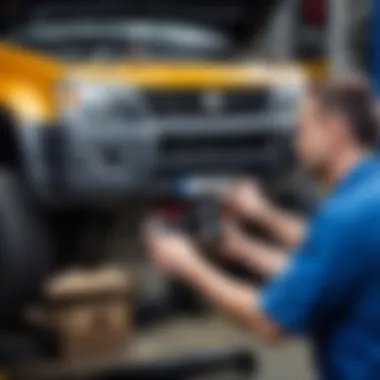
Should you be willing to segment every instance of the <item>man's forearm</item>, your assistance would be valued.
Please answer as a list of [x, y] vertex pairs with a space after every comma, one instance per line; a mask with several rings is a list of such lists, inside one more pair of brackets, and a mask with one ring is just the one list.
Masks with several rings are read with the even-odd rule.
[[248, 237], [243, 239], [237, 244], [236, 251], [234, 254], [234, 258], [241, 263], [264, 276], [273, 276], [279, 274], [284, 268], [289, 259], [286, 251], [278, 248], [256, 239], [249, 239]]
[[211, 266], [206, 262], [200, 261], [196, 268], [184, 276], [186, 281], [196, 288], [209, 300], [214, 304], [236, 320], [266, 340], [273, 341], [278, 339], [281, 335], [281, 331], [261, 313], [259, 305], [259, 297], [258, 293], [253, 287], [240, 283], [229, 278]]
[[289, 247], [295, 247], [301, 242], [304, 237], [306, 228], [306, 222], [300, 217], [296, 216], [272, 206], [260, 217], [260, 222], [263, 227], [280, 243], [285, 245]]

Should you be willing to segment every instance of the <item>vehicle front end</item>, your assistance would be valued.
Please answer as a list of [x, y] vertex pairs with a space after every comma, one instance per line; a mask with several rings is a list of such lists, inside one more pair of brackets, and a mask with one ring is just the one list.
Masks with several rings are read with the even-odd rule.
[[[242, 67], [237, 66], [216, 68], [172, 66], [162, 66], [146, 67], [147, 76], [150, 70], [164, 77], [170, 73], [177, 76], [177, 84], [157, 83], [136, 83], [136, 71], [132, 77], [131, 70], [123, 69], [121, 74], [115, 71], [110, 75], [100, 75], [99, 71], [85, 74], [81, 71], [61, 81], [56, 88], [60, 111], [56, 119], [49, 128], [39, 129], [44, 136], [38, 139], [42, 153], [33, 155], [26, 161], [37, 193], [44, 197], [65, 203], [113, 201], [142, 196], [157, 198], [193, 198], [204, 192], [214, 191], [222, 184], [242, 176], [257, 176], [269, 183], [276, 183], [291, 170], [293, 163], [289, 145], [294, 123], [296, 106], [305, 89], [304, 78], [292, 69], [283, 69], [276, 78], [271, 70], [246, 66]], [[194, 79], [188, 82], [191, 71]]]
[[[107, 18], [104, 8], [89, 22], [90, 6], [85, 5], [83, 14], [68, 7], [69, 19], [61, 19], [65, 13], [60, 6], [58, 16], [48, 14], [25, 27], [22, 31], [13, 35], [13, 41], [28, 51], [35, 50], [60, 60], [64, 68], [44, 97], [54, 111], [54, 116], [43, 121], [50, 128], [42, 128], [43, 139], [28, 137], [26, 170], [35, 191], [41, 198], [61, 203], [99, 203], [110, 200], [117, 203], [131, 197], [176, 198], [191, 198], [212, 191], [239, 176], [258, 176], [272, 189], [281, 187], [289, 178], [295, 166], [290, 150], [290, 138], [294, 125], [294, 111], [306, 87], [306, 78], [299, 67], [261, 61], [257, 57], [239, 56], [236, 41], [232, 30], [240, 23], [248, 23], [247, 16], [253, 9], [240, 3], [236, 5], [236, 13], [220, 12], [207, 15], [211, 19], [200, 20], [186, 8], [171, 8], [174, 12], [171, 19], [161, 20], [158, 14], [137, 16], [128, 8], [129, 19], [120, 19], [113, 7], [111, 19]], [[262, 2], [261, 7], [268, 13], [267, 6]], [[35, 128], [26, 128], [27, 135]]]

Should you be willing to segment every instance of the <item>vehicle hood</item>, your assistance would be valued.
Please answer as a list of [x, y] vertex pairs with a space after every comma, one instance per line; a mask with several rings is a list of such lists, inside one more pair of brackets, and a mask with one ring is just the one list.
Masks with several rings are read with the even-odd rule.
[[185, 0], [178, 1], [174, 0], [112, 0], [108, 1], [98, 0], [48, 0], [34, 0], [30, 14], [30, 18], [34, 20], [42, 19], [46, 20], [78, 17], [95, 18], [99, 17], [103, 19], [116, 14], [123, 17], [160, 19], [165, 20], [181, 20], [215, 28], [221, 30], [236, 42], [245, 42], [251, 40], [269, 19], [274, 9], [282, 0]]

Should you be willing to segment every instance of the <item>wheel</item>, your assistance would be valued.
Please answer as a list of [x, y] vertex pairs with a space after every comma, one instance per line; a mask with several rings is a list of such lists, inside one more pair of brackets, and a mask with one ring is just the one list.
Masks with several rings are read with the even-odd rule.
[[51, 254], [47, 238], [38, 219], [37, 215], [23, 190], [22, 184], [14, 174], [8, 171], [0, 170], [0, 312], [1, 318], [9, 318], [19, 314], [25, 304], [38, 294], [40, 287], [51, 267]]

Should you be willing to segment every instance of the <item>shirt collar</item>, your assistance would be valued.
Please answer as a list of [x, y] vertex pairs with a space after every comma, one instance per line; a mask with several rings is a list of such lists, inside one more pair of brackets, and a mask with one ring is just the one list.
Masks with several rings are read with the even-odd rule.
[[354, 167], [349, 170], [337, 184], [333, 193], [336, 194], [351, 188], [357, 184], [368, 179], [372, 176], [379, 172], [380, 175], [380, 156], [374, 153], [370, 153], [365, 157], [355, 164]]

